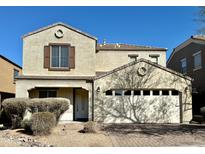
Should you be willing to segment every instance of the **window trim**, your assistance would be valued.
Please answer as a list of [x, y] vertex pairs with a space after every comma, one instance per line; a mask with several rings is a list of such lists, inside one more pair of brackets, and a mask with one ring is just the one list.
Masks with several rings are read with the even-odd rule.
[[[202, 59], [201, 50], [197, 52], [192, 55], [193, 57], [194, 64], [193, 68], [193, 72], [194, 71], [198, 70], [202, 68]], [[194, 61], [195, 56], [199, 55], [200, 53], [200, 58], [201, 62], [200, 66], [195, 67], [195, 59]]]
[[70, 70], [69, 65], [69, 60], [68, 63], [68, 67], [53, 67], [52, 64], [52, 47], [54, 46], [58, 46], [60, 50], [59, 51], [59, 64], [61, 64], [61, 50], [62, 46], [64, 46], [68, 48], [68, 57], [69, 55], [69, 49], [70, 45], [68, 44], [57, 44], [53, 43], [55, 44], [49, 44], [50, 52], [50, 70], [67, 70], [65, 71]]

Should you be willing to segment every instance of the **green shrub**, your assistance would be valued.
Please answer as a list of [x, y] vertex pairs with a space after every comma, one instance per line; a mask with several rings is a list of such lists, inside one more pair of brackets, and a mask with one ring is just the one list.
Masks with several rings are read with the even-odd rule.
[[96, 122], [92, 121], [89, 121], [85, 123], [84, 126], [83, 130], [81, 130], [81, 132], [86, 133], [96, 133], [97, 132], [96, 127]]
[[[22, 122], [23, 118], [25, 117], [25, 113], [26, 109], [32, 110], [31, 111], [32, 114], [38, 112], [50, 112], [55, 114], [56, 120], [59, 120], [60, 116], [69, 108], [69, 100], [64, 98], [38, 98], [34, 99], [22, 98], [11, 98], [3, 101], [2, 105], [2, 109], [0, 115], [0, 122], [2, 122], [5, 126], [13, 128], [20, 128], [22, 125], [26, 130], [27, 128], [27, 123], [29, 122]], [[29, 121], [28, 118], [27, 121]]]
[[54, 114], [49, 112], [37, 112], [32, 115], [31, 123], [30, 126], [31, 124], [31, 129], [33, 133], [33, 135], [46, 135], [50, 134], [51, 129], [56, 125], [56, 118]]
[[32, 113], [39, 112], [50, 112], [55, 114], [57, 120], [59, 120], [59, 119], [62, 113], [63, 114], [69, 107], [69, 103], [68, 99], [62, 98], [34, 98], [36, 99], [31, 99], [31, 103], [29, 104], [28, 105], [28, 106], [31, 110]]
[[4, 116], [4, 121], [8, 122], [7, 123], [6, 125], [10, 126], [14, 129], [15, 128], [19, 128], [21, 126], [21, 122], [23, 118], [25, 110], [26, 110], [27, 104], [28, 102], [29, 104], [29, 99], [23, 98], [8, 98], [10, 99], [5, 99], [2, 104], [3, 111], [5, 115]]

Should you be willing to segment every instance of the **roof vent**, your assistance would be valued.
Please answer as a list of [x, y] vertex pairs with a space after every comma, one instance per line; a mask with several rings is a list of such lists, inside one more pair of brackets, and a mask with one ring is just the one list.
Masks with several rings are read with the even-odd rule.
[[120, 44], [118, 43], [116, 43], [116, 47], [120, 48]]

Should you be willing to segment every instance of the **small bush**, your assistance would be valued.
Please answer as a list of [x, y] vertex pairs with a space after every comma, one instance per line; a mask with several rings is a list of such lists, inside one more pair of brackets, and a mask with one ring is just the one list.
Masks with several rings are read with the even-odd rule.
[[59, 120], [60, 117], [62, 113], [64, 113], [69, 107], [69, 100], [64, 98], [34, 98], [36, 99], [32, 99], [30, 104], [28, 104], [28, 106], [31, 110], [32, 113], [39, 112], [50, 112], [55, 114], [57, 120]]
[[[38, 112], [50, 112], [54, 114], [56, 118], [56, 120], [59, 120], [60, 116], [69, 108], [69, 100], [64, 98], [38, 98], [34, 99], [22, 98], [11, 98], [3, 101], [2, 105], [2, 109], [0, 115], [0, 122], [4, 124], [5, 126], [10, 127], [14, 129], [16, 128], [20, 128], [22, 126], [27, 129], [27, 127], [30, 128], [27, 125], [29, 120], [27, 116], [28, 116], [27, 112], [28, 109], [31, 114]], [[21, 122], [26, 119], [27, 119], [27, 122]]]
[[93, 121], [89, 121], [85, 123], [84, 126], [83, 130], [80, 132], [87, 133], [96, 133], [97, 132], [96, 127], [96, 123]]
[[200, 113], [203, 115], [205, 115], [205, 107], [201, 107], [200, 109]]
[[31, 124], [31, 129], [34, 135], [46, 135], [50, 134], [51, 129], [56, 125], [56, 118], [54, 114], [49, 112], [37, 112], [39, 113], [35, 113], [32, 115]]
[[27, 104], [28, 102], [29, 104], [29, 99], [23, 98], [8, 98], [10, 99], [5, 99], [2, 104], [3, 111], [5, 115], [4, 116], [4, 121], [8, 122], [7, 123], [6, 125], [8, 125], [12, 127], [13, 129], [15, 128], [19, 128], [21, 126], [21, 122], [23, 118], [25, 110], [26, 110]]

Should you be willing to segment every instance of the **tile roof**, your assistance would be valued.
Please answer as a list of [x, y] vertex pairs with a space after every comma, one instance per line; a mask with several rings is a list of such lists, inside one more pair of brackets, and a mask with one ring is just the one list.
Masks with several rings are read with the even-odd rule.
[[157, 47], [145, 46], [134, 45], [128, 44], [121, 44], [115, 43], [117, 44], [97, 44], [97, 48], [98, 52], [100, 50], [108, 50], [123, 51], [151, 51], [149, 50], [154, 51], [152, 50], [157, 51], [165, 51], [168, 49], [166, 48], [161, 48]]

